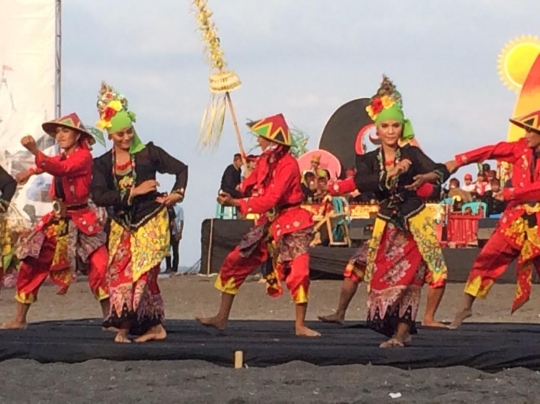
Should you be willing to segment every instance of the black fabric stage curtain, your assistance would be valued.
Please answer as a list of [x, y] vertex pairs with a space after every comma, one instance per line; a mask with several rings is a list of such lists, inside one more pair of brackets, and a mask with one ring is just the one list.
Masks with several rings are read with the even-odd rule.
[[[242, 237], [253, 225], [253, 221], [245, 220], [207, 219], [202, 222], [201, 237], [201, 273], [209, 275], [218, 272], [221, 265], [227, 254], [238, 244]], [[310, 262], [311, 278], [316, 279], [341, 279], [343, 270], [349, 259], [354, 252], [356, 248], [336, 247], [318, 247], [311, 248], [310, 255]], [[460, 248], [452, 249], [448, 248], [443, 250], [449, 270], [448, 278], [449, 282], [462, 282], [466, 281], [474, 260], [479, 252], [479, 248]], [[499, 283], [514, 283], [516, 278], [515, 273], [515, 264], [512, 264], [505, 274], [500, 278]]]

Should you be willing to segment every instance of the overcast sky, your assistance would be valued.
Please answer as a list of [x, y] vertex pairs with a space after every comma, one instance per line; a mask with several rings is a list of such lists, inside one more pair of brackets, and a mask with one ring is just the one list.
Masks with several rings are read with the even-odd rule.
[[[246, 144], [253, 144], [244, 125], [247, 118], [255, 119], [281, 112], [293, 124], [309, 134], [311, 148], [315, 148], [327, 120], [338, 107], [353, 99], [371, 96], [377, 89], [383, 72], [394, 81], [404, 98], [404, 109], [424, 150], [435, 160], [445, 161], [458, 152], [505, 139], [516, 96], [502, 84], [497, 73], [497, 57], [507, 42], [522, 35], [539, 35], [540, 2], [536, 0], [407, 0], [393, 1], [333, 0], [216, 0], [210, 1], [229, 67], [237, 72], [243, 83], [242, 88], [232, 94]], [[166, 0], [70, 0], [63, 2], [62, 113], [77, 112], [88, 125], [97, 121], [95, 103], [101, 80], [107, 81], [125, 94], [138, 118], [136, 126], [143, 141], [153, 141], [189, 165], [189, 181], [184, 208], [186, 226], [181, 246], [181, 265], [192, 265], [200, 256], [200, 229], [203, 219], [214, 216], [221, 174], [237, 149], [231, 122], [227, 120], [220, 149], [213, 153], [199, 153], [196, 147], [201, 116], [209, 101], [208, 69], [190, 1]], [[170, 176], [160, 180], [167, 190], [173, 184]], [[95, 155], [106, 150], [97, 146]]]

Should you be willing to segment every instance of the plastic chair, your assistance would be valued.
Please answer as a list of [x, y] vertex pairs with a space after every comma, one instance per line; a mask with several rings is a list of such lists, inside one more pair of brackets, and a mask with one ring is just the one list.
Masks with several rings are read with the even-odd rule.
[[483, 212], [482, 211], [484, 219], [485, 218], [487, 213], [487, 204], [483, 202], [469, 202], [471, 203], [467, 203], [462, 206], [462, 213], [465, 213], [467, 209], [471, 209], [473, 215], [478, 215], [479, 213], [480, 208], [482, 208]]
[[332, 219], [328, 223], [328, 230], [331, 234], [330, 241], [331, 245], [350, 245], [350, 240], [348, 232], [348, 226], [350, 222], [350, 207], [348, 201], [342, 197], [332, 197], [333, 210]]
[[222, 219], [237, 219], [237, 209], [236, 207], [232, 207], [224, 206], [218, 203], [217, 202], [215, 218]]

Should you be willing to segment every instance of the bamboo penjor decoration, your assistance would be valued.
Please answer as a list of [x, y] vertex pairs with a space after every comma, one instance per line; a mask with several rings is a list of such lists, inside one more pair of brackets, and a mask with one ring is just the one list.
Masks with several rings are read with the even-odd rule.
[[219, 144], [224, 124], [227, 106], [231, 115], [241, 155], [244, 160], [245, 155], [240, 132], [238, 126], [230, 93], [240, 87], [241, 83], [239, 78], [235, 72], [231, 70], [227, 70], [227, 64], [224, 58], [224, 53], [222, 49], [217, 29], [214, 23], [211, 19], [213, 12], [209, 9], [207, 0], [193, 0], [193, 4], [195, 8], [197, 22], [202, 38], [205, 43], [205, 49], [210, 65], [211, 73], [209, 79], [209, 85], [211, 93], [210, 102], [203, 115], [200, 131], [199, 140], [199, 144], [202, 149], [214, 150]]

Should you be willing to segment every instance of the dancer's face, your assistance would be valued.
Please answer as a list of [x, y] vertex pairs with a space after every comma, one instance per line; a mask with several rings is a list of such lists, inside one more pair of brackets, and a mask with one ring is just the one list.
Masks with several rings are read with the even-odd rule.
[[58, 143], [59, 147], [65, 150], [73, 149], [77, 143], [81, 135], [77, 132], [75, 130], [63, 127], [57, 127], [56, 129], [55, 138]]
[[257, 139], [258, 144], [262, 151], [266, 150], [270, 145], [272, 142], [261, 136], [258, 136]]
[[109, 134], [109, 138], [113, 141], [114, 146], [123, 150], [127, 150], [130, 148], [134, 134], [134, 130], [133, 126], [131, 126], [126, 128], [119, 130], [113, 133]]
[[529, 147], [533, 149], [539, 149], [540, 147], [540, 132], [531, 129], [527, 129], [526, 131], [525, 138]]
[[377, 127], [377, 134], [383, 144], [393, 147], [397, 145], [401, 137], [403, 129], [403, 126], [401, 122], [394, 120], [387, 120], [380, 123]]

